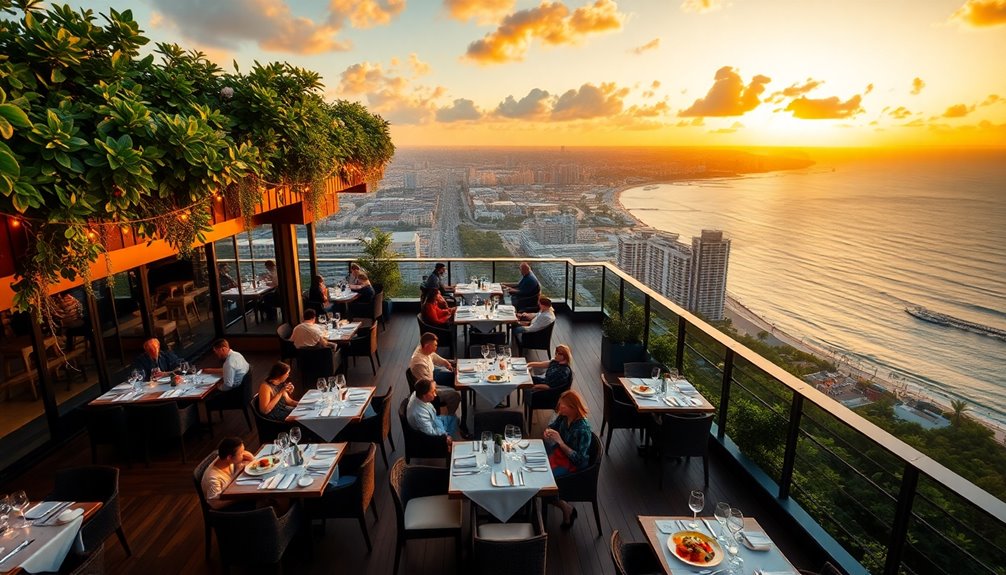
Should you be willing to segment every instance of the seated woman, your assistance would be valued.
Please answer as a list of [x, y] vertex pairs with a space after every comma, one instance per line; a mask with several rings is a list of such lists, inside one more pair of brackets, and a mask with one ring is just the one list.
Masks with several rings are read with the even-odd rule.
[[368, 273], [364, 269], [359, 266], [359, 264], [354, 262], [350, 266], [350, 273], [346, 277], [346, 282], [348, 286], [360, 285], [359, 277], [360, 273]]
[[454, 319], [454, 315], [457, 309], [448, 307], [444, 299], [438, 290], [434, 289], [425, 289], [424, 293], [421, 310], [423, 321], [431, 325], [442, 327], [447, 327], [451, 325]]
[[359, 297], [355, 302], [364, 303], [374, 300], [375, 291], [366, 273], [361, 271], [357, 277], [359, 283], [357, 284], [348, 286], [351, 290], [359, 293]]
[[572, 360], [570, 347], [564, 344], [556, 346], [553, 360], [547, 361], [527, 362], [528, 369], [546, 369], [544, 376], [531, 376], [534, 383], [532, 390], [544, 390], [564, 387], [572, 381], [572, 372], [570, 364]]
[[[592, 437], [590, 424], [587, 418], [588, 410], [584, 401], [578, 392], [569, 390], [560, 395], [556, 408], [558, 416], [545, 430], [543, 436], [549, 457], [549, 462], [554, 476], [558, 478], [585, 467], [589, 464], [589, 453]], [[561, 527], [565, 530], [571, 527], [577, 516], [577, 511], [567, 502], [557, 498], [554, 503], [563, 511], [563, 520]]]
[[265, 381], [260, 385], [258, 401], [259, 410], [262, 416], [272, 420], [283, 421], [299, 403], [290, 396], [295, 387], [288, 380], [291, 369], [289, 365], [283, 362], [276, 362], [272, 367]]
[[325, 313], [330, 313], [334, 306], [330, 301], [328, 288], [324, 282], [324, 278], [320, 275], [314, 275], [308, 294], [308, 299], [311, 304], [321, 304], [321, 310], [315, 310]]

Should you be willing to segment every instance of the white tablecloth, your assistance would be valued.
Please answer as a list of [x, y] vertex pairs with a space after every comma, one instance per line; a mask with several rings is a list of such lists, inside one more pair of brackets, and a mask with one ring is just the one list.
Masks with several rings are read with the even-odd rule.
[[187, 383], [174, 387], [170, 386], [170, 381], [161, 383], [153, 383], [147, 382], [142, 385], [139, 391], [133, 391], [133, 385], [127, 382], [117, 385], [103, 395], [98, 399], [119, 402], [127, 402], [134, 401], [148, 395], [154, 395], [164, 398], [171, 398], [182, 399], [188, 397], [197, 397], [203, 394], [207, 387], [214, 385], [221, 379], [218, 375], [201, 374], [199, 375], [187, 376]]
[[[525, 486], [515, 485], [509, 487], [509, 481], [502, 472], [504, 467], [510, 469], [517, 479], [523, 463], [508, 461], [504, 456], [504, 462], [497, 464], [490, 463], [491, 473], [495, 474], [497, 483], [506, 486], [496, 487], [491, 484], [490, 472], [467, 475], [454, 475], [454, 462], [452, 458], [452, 470], [451, 483], [453, 487], [501, 521], [506, 522], [525, 504], [543, 488], [554, 488], [556, 484], [551, 471], [523, 472]], [[452, 452], [453, 459], [473, 454], [473, 443], [469, 441], [455, 442]], [[544, 447], [541, 440], [531, 440], [527, 450], [518, 450], [517, 454], [526, 453], [544, 453]], [[462, 472], [471, 468], [458, 468]]]
[[37, 541], [0, 566], [0, 570], [7, 571], [18, 565], [28, 573], [53, 572], [58, 570], [74, 543], [83, 521], [83, 516], [80, 516], [64, 525], [45, 526], [36, 526], [16, 531], [16, 539], [3, 539], [11, 545], [5, 545], [7, 549], [4, 554], [11, 550], [24, 539], [43, 539], [37, 535], [42, 531], [50, 531], [46, 540], [40, 545]]
[[324, 406], [324, 402], [320, 400], [322, 393], [317, 390], [309, 390], [303, 397], [300, 403], [291, 414], [295, 418], [297, 423], [302, 424], [323, 439], [331, 442], [354, 417], [367, 417], [367, 410], [374, 414], [368, 402], [363, 402], [369, 394], [369, 390], [350, 388], [348, 392], [348, 402], [346, 406], [340, 409], [337, 405], [330, 408]]
[[[743, 560], [743, 573], [751, 573], [757, 569], [765, 571], [800, 575], [791, 568], [790, 564], [774, 544], [766, 551], [755, 551], [739, 544], [739, 555]], [[705, 569], [701, 567], [693, 567], [679, 560], [670, 550], [666, 543], [668, 538], [676, 531], [691, 529], [683, 524], [679, 524], [674, 520], [669, 520], [669, 524], [665, 521], [658, 522], [658, 532], [662, 545], [661, 550], [669, 565], [673, 567], [675, 573], [697, 573]], [[726, 568], [729, 557], [724, 542], [719, 542], [724, 548], [724, 561], [714, 569]], [[711, 535], [715, 538], [720, 533], [720, 525], [713, 520], [707, 520], [716, 532]], [[698, 531], [709, 534], [709, 530], [702, 520], [698, 520]]]
[[488, 402], [490, 406], [495, 406], [521, 385], [531, 384], [531, 377], [526, 368], [522, 371], [509, 371], [510, 381], [494, 383], [487, 381], [484, 376], [489, 374], [467, 373], [459, 372], [459, 383], [467, 387]]
[[495, 328], [499, 323], [515, 320], [516, 316], [513, 306], [506, 306], [500, 305], [495, 312], [486, 313], [486, 308], [483, 306], [459, 306], [455, 316], [455, 321], [466, 323], [482, 332], [488, 332]]

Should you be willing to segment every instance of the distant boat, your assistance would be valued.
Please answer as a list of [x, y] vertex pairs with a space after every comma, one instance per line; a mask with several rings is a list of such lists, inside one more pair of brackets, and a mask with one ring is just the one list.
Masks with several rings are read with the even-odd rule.
[[654, 190], [658, 188], [660, 186], [656, 185], [650, 185], [645, 187], [642, 189], [647, 191], [651, 190]]
[[915, 317], [929, 322], [964, 330], [1006, 341], [1006, 330], [969, 321], [929, 310], [921, 306], [910, 306], [905, 308], [906, 312]]

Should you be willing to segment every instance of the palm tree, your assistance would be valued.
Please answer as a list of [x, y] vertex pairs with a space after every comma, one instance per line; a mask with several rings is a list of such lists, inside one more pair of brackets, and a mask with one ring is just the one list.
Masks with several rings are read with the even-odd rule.
[[951, 401], [951, 407], [953, 411], [952, 423], [954, 426], [958, 426], [964, 412], [970, 408], [969, 404], [963, 400], [955, 399]]

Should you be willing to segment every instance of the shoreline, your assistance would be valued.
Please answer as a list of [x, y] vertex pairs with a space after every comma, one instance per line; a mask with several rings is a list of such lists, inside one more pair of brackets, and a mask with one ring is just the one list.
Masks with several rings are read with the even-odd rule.
[[[762, 330], [770, 335], [766, 341], [774, 346], [786, 345], [828, 361], [836, 363], [837, 371], [862, 379], [879, 383], [885, 387], [898, 398], [907, 397], [929, 401], [948, 411], [952, 411], [950, 404], [952, 398], [939, 395], [937, 390], [904, 380], [896, 382], [878, 376], [876, 371], [870, 372], [842, 361], [835, 356], [839, 353], [844, 353], [845, 350], [830, 351], [808, 343], [805, 338], [800, 338], [779, 329], [770, 321], [756, 313], [728, 292], [724, 306], [724, 315], [730, 319], [734, 328], [747, 335], [756, 336]], [[649, 227], [633, 215], [621, 202], [621, 194], [628, 190], [656, 184], [672, 184], [687, 181], [699, 182], [720, 179], [744, 179], [745, 173], [729, 177], [704, 178], [692, 179], [686, 178], [660, 182], [651, 182], [622, 186], [614, 190], [614, 204], [617, 210], [634, 223], [633, 227]], [[991, 429], [998, 444], [1006, 445], [1006, 423], [992, 418], [990, 413], [986, 415], [977, 411], [979, 409], [989, 412], [988, 408], [979, 406], [966, 398], [960, 398], [967, 400], [971, 408], [967, 416]]]

